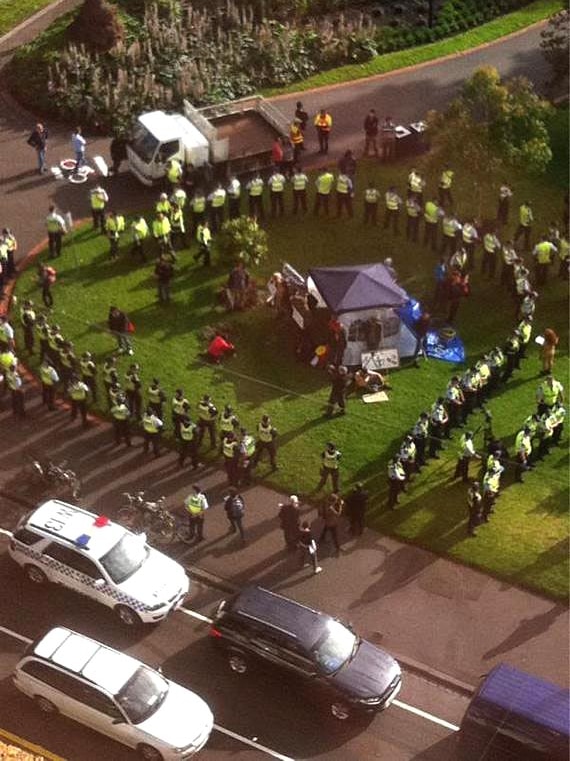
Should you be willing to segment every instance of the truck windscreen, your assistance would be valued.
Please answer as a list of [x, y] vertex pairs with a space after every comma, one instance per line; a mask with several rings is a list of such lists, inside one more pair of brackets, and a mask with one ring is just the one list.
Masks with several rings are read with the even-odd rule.
[[140, 159], [147, 164], [151, 162], [158, 146], [159, 142], [141, 123], [135, 125], [132, 138], [130, 142], [130, 146]]

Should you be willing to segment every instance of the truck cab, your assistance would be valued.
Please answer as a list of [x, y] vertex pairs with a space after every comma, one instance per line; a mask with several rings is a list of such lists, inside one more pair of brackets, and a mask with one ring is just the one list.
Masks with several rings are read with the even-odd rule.
[[153, 111], [139, 116], [127, 147], [128, 160], [131, 170], [144, 185], [151, 186], [165, 176], [167, 162], [171, 159], [178, 159], [184, 166], [200, 167], [209, 160], [209, 144], [207, 138], [182, 114], [168, 114], [163, 111]]

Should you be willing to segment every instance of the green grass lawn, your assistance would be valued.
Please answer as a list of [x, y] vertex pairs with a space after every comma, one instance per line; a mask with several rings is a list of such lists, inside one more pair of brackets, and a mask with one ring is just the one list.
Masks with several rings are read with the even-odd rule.
[[[527, 476], [524, 485], [513, 485], [512, 468], [506, 475], [504, 492], [492, 523], [481, 528], [476, 539], [466, 539], [466, 490], [450, 478], [456, 457], [457, 433], [439, 460], [424, 470], [395, 512], [385, 510], [387, 461], [409, 427], [442, 391], [457, 367], [440, 361], [423, 362], [421, 368], [405, 367], [392, 374], [393, 390], [388, 404], [366, 405], [351, 398], [346, 417], [328, 420], [321, 415], [329, 391], [325, 373], [295, 362], [292, 325], [280, 323], [268, 308], [228, 316], [215, 306], [215, 291], [226, 279], [225, 269], [196, 267], [188, 250], [181, 253], [170, 306], [158, 305], [151, 263], [143, 265], [130, 259], [126, 240], [118, 263], [109, 261], [107, 241], [85, 225], [66, 244], [62, 258], [55, 263], [59, 271], [54, 317], [79, 351], [91, 349], [99, 362], [114, 349], [114, 341], [104, 330], [109, 305], [115, 303], [127, 311], [136, 326], [136, 360], [141, 364], [146, 385], [156, 375], [169, 392], [182, 385], [194, 407], [203, 392], [211, 393], [218, 407], [230, 402], [247, 425], [253, 429], [262, 413], [269, 413], [279, 431], [279, 472], [269, 477], [267, 463], [259, 466], [259, 476], [287, 492], [309, 494], [318, 480], [319, 456], [327, 440], [334, 440], [343, 452], [342, 487], [362, 479], [373, 494], [369, 523], [377, 529], [417, 543], [561, 599], [567, 594], [568, 476], [565, 433], [561, 447]], [[381, 190], [394, 183], [404, 190], [407, 163], [380, 168], [372, 159], [359, 165], [355, 219], [348, 221], [285, 218], [268, 224], [271, 257], [258, 274], [261, 282], [286, 259], [304, 273], [310, 266], [378, 261], [392, 255], [403, 287], [414, 297], [429, 299], [436, 257], [427, 250], [361, 224], [362, 191], [368, 178], [375, 178]], [[497, 283], [483, 282], [477, 270], [473, 276], [473, 295], [461, 306], [457, 325], [471, 361], [497, 343], [502, 343], [514, 324], [514, 304]], [[521, 421], [534, 409], [540, 364], [533, 344], [522, 370], [490, 402], [497, 434], [511, 446]], [[562, 336], [557, 366], [557, 377], [567, 382], [567, 284], [556, 279], [555, 270], [539, 298], [535, 334], [551, 326]], [[564, 171], [554, 177], [515, 180], [516, 200], [532, 198], [537, 219], [547, 222], [561, 214]], [[205, 366], [197, 357], [204, 347], [200, 334], [203, 326], [229, 322], [236, 336], [237, 356], [223, 367]], [[460, 216], [472, 216], [469, 179], [457, 171], [455, 192]], [[23, 273], [17, 287], [18, 298], [31, 297], [40, 303], [33, 267]], [[496, 189], [489, 189], [485, 216], [494, 215]], [[482, 421], [478, 414], [469, 421], [475, 431]], [[482, 433], [476, 434], [476, 446], [482, 448]], [[119, 364], [123, 375], [128, 359], [122, 358]]]
[[0, 0], [0, 36], [6, 33], [23, 21], [38, 11], [50, 4], [51, 0]]
[[513, 12], [499, 17], [478, 27], [445, 39], [424, 45], [377, 56], [365, 63], [348, 65], [328, 70], [282, 88], [270, 88], [264, 91], [264, 95], [273, 95], [303, 91], [319, 87], [351, 81], [412, 66], [439, 58], [454, 53], [463, 52], [482, 44], [494, 41], [504, 36], [525, 28], [538, 21], [545, 19], [567, 6], [563, 0], [536, 0], [524, 7]]

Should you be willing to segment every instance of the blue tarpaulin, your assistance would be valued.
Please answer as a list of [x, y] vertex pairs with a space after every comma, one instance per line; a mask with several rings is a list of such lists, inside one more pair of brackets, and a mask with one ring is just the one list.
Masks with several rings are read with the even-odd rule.
[[[431, 330], [427, 332], [426, 341], [426, 352], [429, 357], [453, 363], [461, 363], [465, 361], [465, 349], [462, 340], [456, 335], [450, 340], [442, 338], [438, 330]], [[422, 314], [421, 304], [416, 299], [410, 299], [404, 306], [397, 310], [402, 321], [413, 333], [415, 324]]]

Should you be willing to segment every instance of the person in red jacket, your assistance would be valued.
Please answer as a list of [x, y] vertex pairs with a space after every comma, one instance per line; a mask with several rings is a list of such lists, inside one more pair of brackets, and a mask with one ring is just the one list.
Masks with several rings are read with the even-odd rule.
[[215, 364], [220, 364], [225, 355], [232, 356], [235, 352], [235, 347], [226, 337], [218, 333], [210, 343], [207, 350], [207, 357], [209, 361]]

